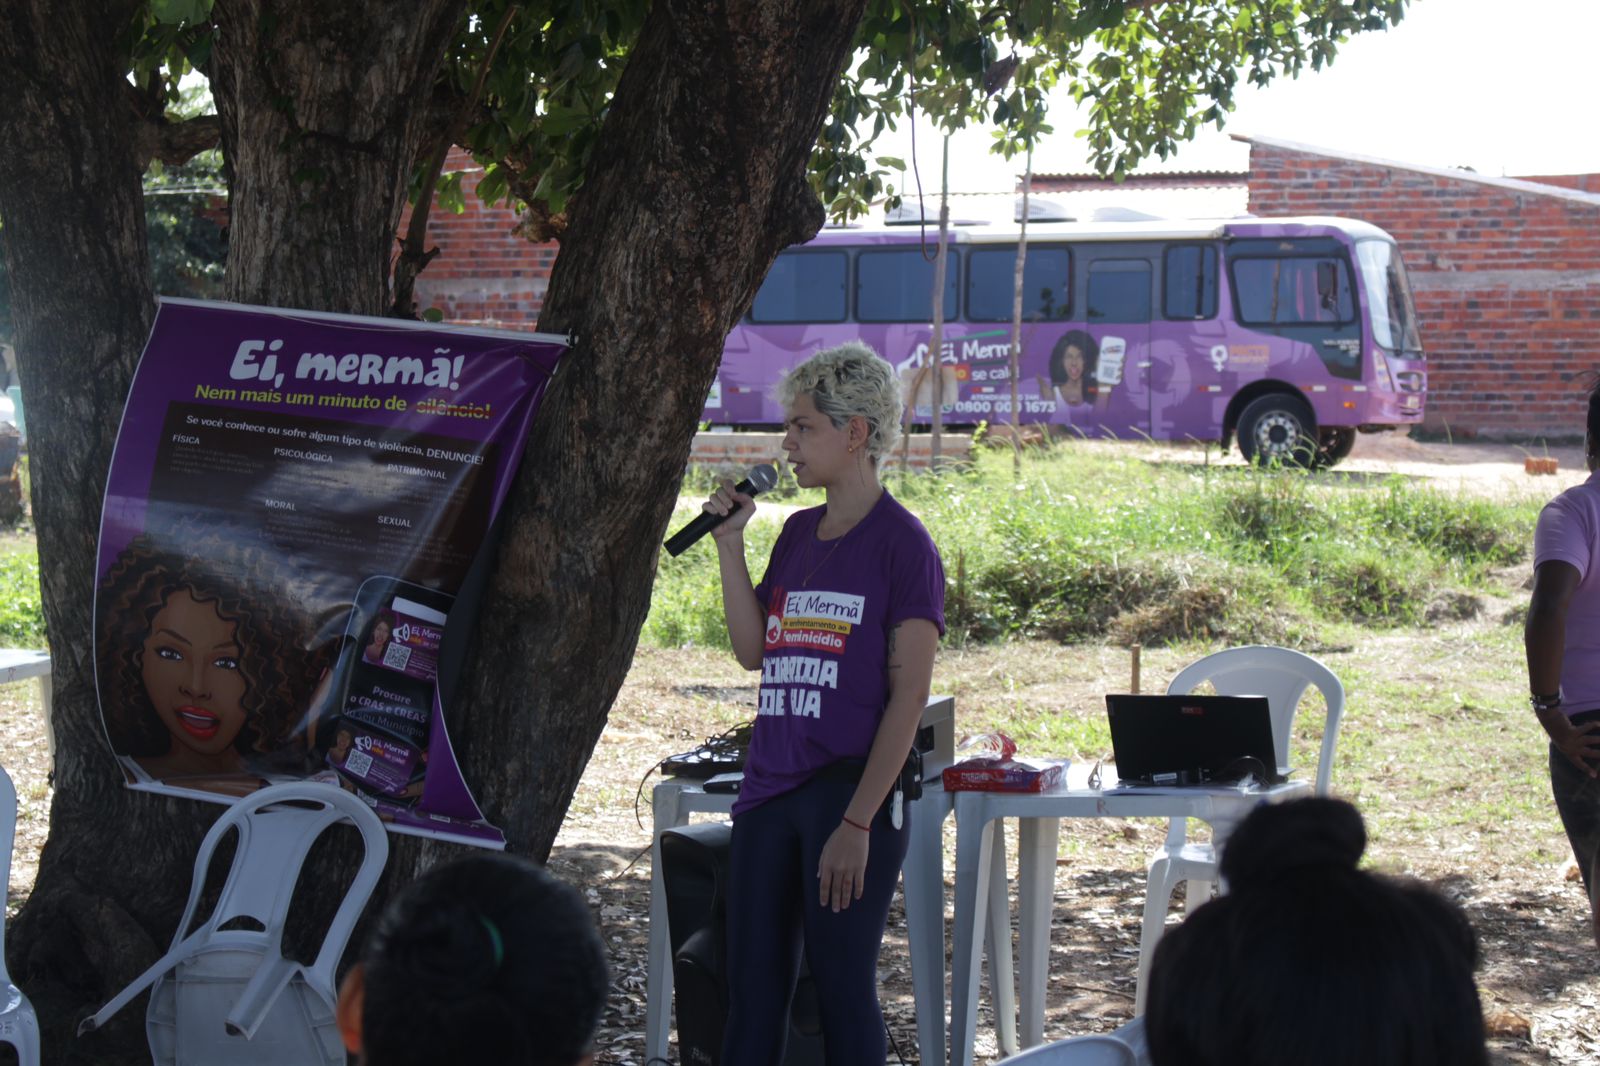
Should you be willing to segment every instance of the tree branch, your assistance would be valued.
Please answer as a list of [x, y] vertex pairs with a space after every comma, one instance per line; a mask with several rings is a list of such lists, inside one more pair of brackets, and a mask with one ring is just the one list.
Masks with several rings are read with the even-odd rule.
[[438, 249], [423, 251], [436, 186], [449, 150], [464, 129], [467, 119], [478, 104], [493, 60], [520, 6], [514, 4], [507, 8], [489, 43], [474, 83], [426, 167], [399, 256], [394, 267], [394, 295], [390, 315], [414, 320], [417, 316], [413, 296], [415, 279], [438, 253]]
[[220, 142], [220, 121], [216, 115], [208, 115], [171, 123], [167, 119], [141, 120], [134, 130], [135, 159], [142, 170], [154, 159], [169, 165], [181, 165], [201, 152], [217, 147]]

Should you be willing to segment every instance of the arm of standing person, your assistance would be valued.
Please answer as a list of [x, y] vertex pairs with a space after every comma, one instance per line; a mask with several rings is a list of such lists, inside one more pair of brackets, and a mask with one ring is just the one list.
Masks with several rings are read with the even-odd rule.
[[717, 549], [725, 619], [736, 660], [747, 670], [761, 669], [764, 644], [764, 608], [756, 596], [745, 557], [743, 531], [757, 508], [753, 498], [738, 491], [731, 480], [725, 480], [722, 486], [703, 506], [703, 512], [729, 516], [711, 531]]
[[841, 823], [830, 836], [821, 853], [818, 870], [820, 903], [836, 912], [848, 907], [852, 899], [859, 899], [864, 891], [871, 821], [901, 771], [911, 747], [929, 695], [933, 664], [939, 638], [939, 628], [928, 619], [909, 619], [890, 629], [888, 636], [887, 659], [889, 693], [886, 708], [874, 738], [863, 773]]
[[[1535, 696], [1553, 696], [1559, 694], [1561, 669], [1565, 645], [1566, 617], [1572, 596], [1580, 580], [1579, 570], [1569, 563], [1552, 560], [1539, 564], [1535, 570], [1534, 587], [1525, 624], [1525, 644], [1530, 690]], [[1573, 727], [1557, 701], [1555, 705], [1536, 709], [1537, 718], [1551, 740], [1567, 759], [1591, 777], [1598, 775], [1590, 760], [1600, 760], [1600, 723], [1593, 722], [1579, 727]]]

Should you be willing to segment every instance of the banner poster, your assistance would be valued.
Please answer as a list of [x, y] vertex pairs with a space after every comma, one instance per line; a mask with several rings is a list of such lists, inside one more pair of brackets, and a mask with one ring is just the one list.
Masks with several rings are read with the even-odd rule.
[[517, 468], [532, 419], [566, 344], [560, 337], [163, 299], [129, 394], [111, 466], [101, 525], [94, 616], [96, 683], [104, 730], [130, 787], [227, 803], [271, 783], [304, 778], [336, 783], [369, 801], [392, 830], [503, 847], [502, 834], [486, 823], [456, 763], [444, 721], [453, 670], [476, 604], [457, 603]]

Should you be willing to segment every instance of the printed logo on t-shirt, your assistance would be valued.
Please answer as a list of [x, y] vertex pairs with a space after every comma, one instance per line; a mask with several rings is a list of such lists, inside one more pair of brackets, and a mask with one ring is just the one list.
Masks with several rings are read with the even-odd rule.
[[[775, 608], [767, 619], [759, 711], [763, 715], [821, 718], [823, 691], [838, 690], [839, 657], [845, 650], [848, 636], [864, 617], [865, 596], [816, 590], [787, 593], [780, 587], [774, 589], [770, 599]], [[827, 657], [806, 652], [828, 652]]]
[[838, 690], [839, 661], [834, 658], [789, 654], [764, 656], [758, 714], [767, 715], [821, 718], [822, 695], [825, 690]]
[[865, 596], [816, 590], [804, 590], [790, 593], [786, 596], [784, 614], [793, 621], [844, 623], [848, 625], [860, 624], [863, 614]]
[[768, 617], [765, 629], [765, 645], [767, 649], [796, 648], [843, 654], [849, 635], [864, 617], [865, 596], [817, 590], [806, 590], [787, 593], [778, 587], [769, 598], [775, 609]]

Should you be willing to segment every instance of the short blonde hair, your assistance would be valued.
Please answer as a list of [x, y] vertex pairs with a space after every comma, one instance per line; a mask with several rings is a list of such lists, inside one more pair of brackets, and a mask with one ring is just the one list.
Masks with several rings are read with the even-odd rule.
[[898, 441], [902, 404], [899, 384], [890, 365], [868, 346], [860, 341], [851, 341], [820, 352], [786, 372], [776, 387], [776, 398], [787, 409], [801, 394], [810, 396], [817, 409], [837, 428], [843, 428], [853, 416], [861, 416], [869, 426], [865, 450], [875, 461], [887, 455]]

